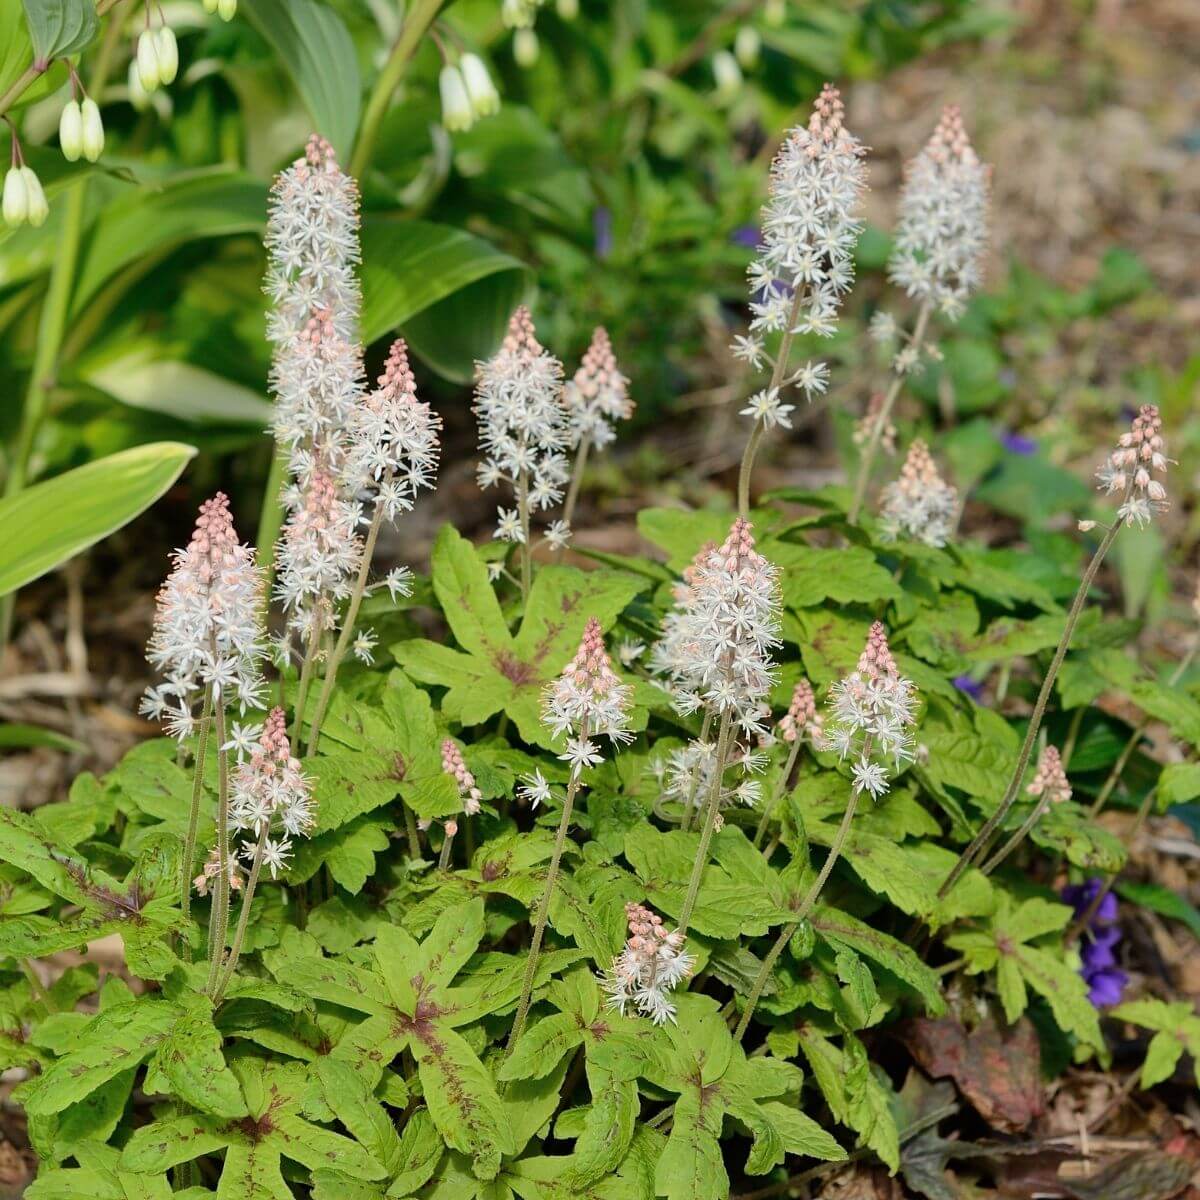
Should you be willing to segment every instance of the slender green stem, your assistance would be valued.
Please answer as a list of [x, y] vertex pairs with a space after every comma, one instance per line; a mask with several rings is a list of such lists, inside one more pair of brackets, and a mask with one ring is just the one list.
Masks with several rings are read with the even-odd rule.
[[[536, 916], [530, 948], [526, 962], [521, 995], [507, 1044], [506, 1056], [511, 1054], [524, 1029], [528, 1014], [536, 975], [536, 967], [548, 918], [548, 912], [558, 874], [561, 859], [567, 839], [573, 806], [580, 784], [580, 773], [576, 771], [569, 782], [545, 884]], [[586, 719], [580, 729], [580, 739], [585, 741], [589, 732]]]
[[[737, 488], [738, 510], [741, 517], [748, 518], [750, 503], [750, 485], [755, 457], [765, 432], [764, 423], [760, 417], [755, 423], [746, 445], [740, 467]], [[802, 287], [795, 289], [786, 329], [783, 334], [768, 386], [769, 391], [779, 389], [782, 385], [789, 360], [800, 308], [808, 290]]]
[[455, 835], [449, 832], [445, 832], [439, 856], [438, 867], [439, 872], [445, 872], [449, 869], [451, 860], [451, 851]]
[[573, 466], [571, 478], [563, 510], [563, 519], [567, 526], [571, 523], [586, 466], [590, 448], [590, 438], [585, 434], [581, 439]]
[[50, 67], [50, 62], [40, 67], [35, 63], [31, 63], [25, 70], [0, 97], [0, 116], [8, 112], [19, 99], [24, 92]]
[[760, 847], [770, 820], [780, 799], [788, 790], [791, 777], [802, 743], [802, 737], [798, 733], [792, 744], [780, 778], [769, 799], [764, 805], [763, 810], [755, 835], [753, 843], [756, 848]]
[[195, 855], [201, 798], [203, 793], [203, 780], [213, 708], [213, 687], [208, 685], [205, 691], [202, 714], [199, 725], [197, 749], [194, 764], [194, 776], [188, 828], [186, 836], [182, 862], [181, 905], [185, 938], [188, 937], [192, 884], [192, 875], [195, 865]]
[[413, 0], [405, 18], [398, 37], [374, 86], [364, 111], [348, 173], [357, 178], [361, 178], [369, 163], [380, 129], [393, 95], [403, 78], [409, 62], [415, 53], [423, 36], [436, 17], [443, 4], [443, 0]]
[[[1090, 815], [1095, 816], [1103, 809], [1120, 779], [1131, 756], [1149, 723], [1149, 718], [1143, 716], [1131, 733], [1090, 809]], [[1200, 649], [1200, 638], [1192, 644], [1183, 659], [1179, 662], [1169, 678], [1169, 686], [1174, 687], [1190, 667]]]
[[405, 802], [400, 801], [403, 814], [410, 856], [414, 862], [422, 858], [419, 836], [419, 832], [413, 812]]
[[270, 595], [275, 563], [276, 547], [284, 517], [283, 492], [288, 470], [288, 455], [284, 448], [275, 443], [273, 450], [269, 472], [264, 488], [256, 541], [258, 564], [263, 573], [266, 595]]
[[[321, 690], [313, 716], [307, 751], [309, 756], [315, 753], [319, 745], [320, 727], [332, 695], [338, 670], [353, 637], [354, 627], [364, 594], [375, 547], [383, 517], [382, 505], [377, 503], [365, 543], [359, 571], [339, 636], [328, 662]], [[390, 481], [392, 472], [389, 468], [384, 477], [385, 484]]]
[[[694, 807], [701, 774], [699, 761], [693, 767], [689, 784], [689, 788], [680, 822], [680, 829], [685, 832], [689, 830], [694, 816]], [[711, 731], [712, 719], [712, 709], [706, 709], [698, 740], [702, 744], [706, 744]]]
[[206, 992], [212, 996], [223, 960], [227, 937], [230, 897], [230, 878], [228, 753], [225, 749], [225, 710], [223, 697], [217, 694], [214, 699], [214, 714], [218, 761], [218, 793], [217, 838], [219, 870], [213, 912], [210, 918], [210, 962]]
[[528, 470], [522, 469], [519, 475], [517, 493], [519, 518], [522, 534], [519, 550], [522, 602], [527, 601], [530, 592], [532, 568], [531, 563], [531, 536], [529, 502], [529, 485]]
[[[904, 383], [904, 376], [896, 371], [882, 404], [871, 427], [870, 436], [861, 456], [853, 501], [847, 516], [850, 524], [857, 523], [865, 497], [875, 456], [896, 400]], [[927, 301], [921, 306], [908, 346], [919, 354], [932, 312], [931, 304]]]
[[707, 863], [709, 849], [720, 804], [725, 766], [732, 740], [732, 709], [727, 707], [722, 713], [717, 742], [716, 756], [700, 843], [694, 863], [678, 925], [678, 931], [681, 938], [686, 936], [697, 899], [702, 877]]
[[981, 868], [982, 874], [986, 876], [994, 872], [1012, 853], [1028, 835], [1049, 806], [1044, 797], [1034, 807], [1030, 814], [1018, 829], [1009, 839]]
[[241, 909], [228, 961], [222, 973], [212, 998], [214, 1005], [219, 1003], [235, 972], [241, 953], [250, 914], [251, 905], [261, 870], [265, 846], [270, 826], [268, 821], [264, 821], [260, 830], [248, 879], [243, 895]]
[[1063, 746], [1060, 758], [1064, 773], [1069, 767], [1070, 761], [1073, 756], [1077, 743], [1083, 716], [1086, 710], [1085, 706], [1081, 706], [1074, 711]]
[[1040, 689], [1021, 749], [1000, 804], [964, 851], [938, 891], [938, 898], [942, 899], [949, 893], [962, 875], [985, 850], [1014, 804], [1032, 752], [1056, 677], [1067, 652], [1080, 614], [1097, 573], [1121, 526], [1118, 520], [1110, 526], [1088, 565], [1068, 614], [1063, 634]]
[[321, 605], [318, 604], [312, 616], [312, 622], [301, 668], [293, 717], [292, 743], [299, 746], [303, 731], [303, 722], [312, 675], [318, 655], [321, 633]]
[[848, 835], [856, 808], [859, 794], [857, 790], [852, 790], [845, 812], [820, 873], [801, 903], [792, 922], [783, 929], [772, 946], [755, 980], [734, 1034], [734, 1040], [740, 1042], [746, 1031], [756, 1006], [769, 979], [775, 964], [787, 943], [812, 910], [841, 853]]

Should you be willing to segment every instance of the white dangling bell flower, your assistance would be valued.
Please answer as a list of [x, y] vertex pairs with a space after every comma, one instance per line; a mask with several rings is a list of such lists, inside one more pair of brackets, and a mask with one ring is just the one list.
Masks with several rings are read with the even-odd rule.
[[105, 136], [103, 123], [98, 105], [90, 98], [85, 98], [81, 106], [82, 132], [82, 146], [83, 156], [90, 162], [96, 162], [102, 154], [105, 143]]
[[226, 22], [232, 21], [237, 12], [237, 0], [218, 0], [217, 11], [221, 19]]
[[21, 171], [25, 186], [27, 201], [27, 217], [30, 224], [36, 228], [44, 224], [49, 214], [49, 207], [39, 178], [31, 168], [24, 166]]
[[80, 158], [83, 148], [82, 116], [79, 103], [75, 99], [71, 99], [65, 105], [60, 116], [59, 131], [60, 148], [67, 161], [74, 162]]
[[170, 27], [165, 25], [158, 31], [156, 45], [158, 54], [159, 70], [159, 77], [162, 84], [171, 84], [177, 76], [179, 62], [176, 36]]
[[157, 35], [154, 31], [147, 29], [140, 34], [137, 43], [136, 62], [139, 81], [145, 93], [151, 93], [160, 86], [161, 81]]
[[127, 84], [130, 104], [138, 113], [147, 111], [151, 105], [150, 95], [142, 84], [139, 66], [136, 59], [129, 64]]
[[439, 78], [439, 86], [442, 108], [442, 124], [448, 131], [455, 132], [468, 130], [474, 122], [474, 112], [462, 73], [457, 67], [447, 64], [442, 68]]
[[500, 109], [500, 96], [482, 59], [472, 53], [462, 54], [460, 62], [460, 69], [475, 118], [481, 118], [493, 115]]
[[29, 212], [28, 197], [25, 181], [20, 167], [12, 166], [6, 174], [3, 191], [2, 210], [5, 223], [10, 226], [19, 226], [27, 221]]
[[537, 61], [540, 51], [539, 39], [532, 28], [520, 28], [515, 31], [513, 38], [513, 56], [517, 65], [525, 69], [531, 68]]

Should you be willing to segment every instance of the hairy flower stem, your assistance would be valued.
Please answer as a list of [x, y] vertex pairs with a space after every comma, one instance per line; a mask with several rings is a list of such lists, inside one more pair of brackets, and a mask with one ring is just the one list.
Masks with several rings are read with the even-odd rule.
[[564, 506], [562, 519], [567, 525], [571, 523], [586, 466], [590, 448], [590, 438], [585, 434], [581, 439], [573, 466], [572, 473]]
[[225, 711], [223, 698], [218, 695], [215, 699], [214, 716], [218, 758], [218, 792], [217, 837], [219, 873], [209, 931], [210, 964], [206, 993], [213, 995], [224, 954], [227, 936], [230, 898], [229, 796], [228, 777], [228, 753], [225, 749]]
[[757, 848], [761, 846], [767, 827], [780, 799], [789, 790], [789, 784], [802, 744], [801, 736], [797, 736], [792, 744], [780, 778], [763, 810], [752, 844]]
[[400, 800], [404, 817], [406, 834], [411, 860], [416, 861], [421, 858], [421, 852], [418, 827], [412, 811], [407, 804]]
[[[383, 517], [382, 505], [377, 504], [372, 519], [364, 547], [360, 567], [338, 639], [330, 656], [312, 721], [307, 749], [308, 757], [315, 753], [319, 745], [320, 726], [332, 697], [338, 670], [352, 639], [356, 620], [364, 596], [372, 559]], [[388, 469], [384, 478], [385, 486], [390, 483], [392, 472]]]
[[214, 701], [211, 683], [205, 690], [202, 714], [199, 724], [198, 742], [194, 763], [194, 778], [188, 825], [181, 868], [181, 909], [185, 933], [189, 922], [192, 884], [192, 874], [195, 864], [195, 855], [201, 798], [203, 793], [203, 779]]
[[740, 1042], [747, 1029], [754, 1011], [773, 969], [785, 946], [812, 910], [843, 849], [857, 805], [859, 792], [852, 790], [842, 821], [837, 831], [819, 875], [802, 901], [793, 922], [783, 928], [770, 950], [755, 981], [734, 1034], [734, 1040]]
[[[1120, 779], [1131, 756], [1149, 723], [1149, 718], [1144, 715], [1131, 733], [1090, 809], [1090, 815], [1095, 816], [1103, 809]], [[1190, 667], [1200, 649], [1200, 639], [1194, 643], [1169, 677], [1168, 686], [1174, 687]]]
[[983, 875], [987, 876], [994, 872], [1011, 854], [1028, 835], [1049, 806], [1047, 799], [1043, 797], [1035, 806], [1033, 810], [1020, 827], [998, 851], [980, 868]]
[[527, 601], [531, 584], [531, 552], [530, 541], [531, 537], [529, 505], [529, 486], [528, 471], [522, 468], [518, 482], [518, 510], [522, 536], [519, 552], [522, 602]]
[[315, 612], [301, 668], [293, 719], [292, 741], [299, 746], [303, 728], [303, 720], [313, 671], [318, 654], [321, 632], [320, 622]]
[[261, 870], [264, 850], [269, 830], [269, 821], [264, 821], [257, 841], [251, 868], [243, 896], [241, 909], [228, 961], [221, 975], [211, 999], [214, 1005], [219, 1003], [235, 972], [242, 949], [249, 918], [251, 905]]
[[1069, 647], [1074, 630], [1092, 584], [1102, 562], [1121, 528], [1120, 520], [1115, 520], [1106, 533], [1088, 565], [1068, 614], [1065, 628], [1041, 687], [1019, 755], [999, 806], [964, 851], [938, 891], [938, 899], [943, 899], [977, 858], [982, 854], [1014, 804], [1032, 752], [1056, 677]]
[[407, 12], [398, 37], [368, 99], [349, 166], [349, 174], [361, 179], [368, 166], [384, 118], [393, 96], [424, 35], [432, 24], [443, 5], [443, 0], [414, 0]]
[[677, 929], [681, 939], [685, 938], [696, 902], [720, 805], [724, 772], [732, 738], [732, 709], [727, 707], [722, 713], [717, 742], [714, 770], [701, 835], [700, 845], [694, 863]]
[[[865, 497], [873, 464], [884, 430], [887, 426], [892, 410], [904, 383], [904, 375], [896, 371], [871, 428], [870, 435], [861, 457], [854, 495], [847, 519], [850, 524], [857, 523]], [[911, 349], [920, 352], [932, 311], [931, 304], [927, 301], [921, 306], [909, 343]]]
[[[524, 1029], [530, 1006], [536, 973], [536, 967], [547, 922], [549, 908], [567, 838], [573, 806], [580, 784], [580, 772], [575, 772], [568, 786], [544, 889], [539, 904], [523, 979], [521, 995], [507, 1044], [506, 1057], [511, 1054]], [[582, 741], [588, 737], [588, 723], [585, 718], [580, 728], [579, 736]]]
[[[697, 763], [693, 768], [683, 812], [681, 818], [680, 829], [685, 832], [690, 829], [694, 813], [695, 800], [700, 780], [700, 767]], [[700, 743], [706, 743], [711, 731], [712, 719], [712, 709], [706, 709], [699, 736]]]
[[[747, 443], [740, 466], [737, 489], [738, 510], [740, 517], [747, 518], [749, 514], [750, 485], [754, 462], [765, 431], [764, 421], [760, 417], [755, 423]], [[783, 334], [767, 390], [775, 390], [781, 387], [790, 356], [801, 306], [807, 292], [807, 288], [796, 287], [786, 329]]]
[[451, 851], [455, 835], [450, 833], [445, 833], [439, 856], [438, 867], [439, 872], [444, 872], [449, 869], [451, 857]]

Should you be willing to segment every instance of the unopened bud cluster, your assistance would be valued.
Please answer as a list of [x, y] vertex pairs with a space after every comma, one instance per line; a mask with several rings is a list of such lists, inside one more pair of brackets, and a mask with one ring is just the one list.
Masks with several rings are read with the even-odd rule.
[[1166, 458], [1161, 419], [1157, 405], [1143, 405], [1133, 420], [1129, 431], [1121, 435], [1116, 448], [1097, 472], [1100, 489], [1106, 493], [1122, 495], [1123, 499], [1118, 511], [1118, 520], [1126, 524], [1143, 526], [1150, 522], [1155, 514], [1165, 512], [1169, 506], [1165, 486], [1155, 475], [1165, 476], [1170, 460]]
[[778, 724], [778, 736], [785, 742], [790, 744], [795, 742], [807, 733], [812, 742], [820, 743], [823, 738], [823, 717], [817, 711], [815, 697], [812, 687], [807, 679], [802, 679], [795, 685], [788, 710]]
[[630, 937], [614, 960], [611, 970], [600, 980], [612, 1006], [623, 1014], [629, 1005], [658, 1025], [675, 1019], [676, 1008], [668, 997], [676, 986], [692, 974], [695, 959], [684, 951], [684, 938], [677, 931], [668, 931], [659, 916], [643, 906], [632, 902], [625, 905]]
[[1041, 752], [1034, 777], [1026, 790], [1029, 795], [1042, 798], [1048, 804], [1059, 804], [1071, 800], [1072, 790], [1067, 778], [1058, 749], [1052, 745], [1047, 745]]
[[882, 494], [881, 535], [888, 540], [906, 537], [933, 547], [944, 546], [953, 533], [957, 508], [957, 490], [943, 480], [925, 442], [919, 438], [911, 444], [899, 478], [885, 488]]
[[459, 747], [452, 739], [444, 739], [441, 748], [442, 769], [453, 778], [463, 802], [463, 812], [469, 816], [479, 813], [482, 796], [474, 777], [466, 765]]

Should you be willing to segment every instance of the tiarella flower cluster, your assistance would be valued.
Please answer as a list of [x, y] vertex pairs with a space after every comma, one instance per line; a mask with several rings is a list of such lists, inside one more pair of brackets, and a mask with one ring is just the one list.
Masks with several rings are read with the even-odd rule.
[[[857, 215], [865, 187], [864, 146], [845, 128], [843, 104], [838, 90], [827, 84], [816, 102], [808, 126], [792, 129], [772, 164], [768, 198], [762, 217], [762, 244], [749, 270], [752, 319], [750, 336], [737, 341], [733, 352], [757, 370], [766, 358], [762, 337], [769, 333], [786, 331], [830, 336], [834, 332], [840, 302], [853, 283], [853, 253], [862, 224]], [[783, 382], [799, 386], [810, 399], [826, 389], [829, 371], [823, 362], [807, 362]], [[771, 423], [786, 424], [787, 412], [774, 388], [752, 401], [752, 414]]]
[[893, 254], [889, 266], [889, 277], [915, 299], [932, 304], [952, 319], [960, 315], [966, 299], [980, 285], [988, 232], [989, 168], [981, 163], [970, 144], [958, 107], [948, 106], [927, 145], [909, 165], [901, 199]]
[[300, 491], [300, 502], [285, 524], [279, 546], [276, 594], [289, 616], [289, 626], [308, 638], [315, 630], [333, 628], [336, 603], [350, 595], [352, 578], [360, 567], [364, 548], [358, 530], [362, 507], [343, 498], [332, 474], [322, 466], [311, 470], [306, 486]]
[[[487, 456], [477, 473], [480, 486], [486, 489], [506, 481], [519, 497], [525, 488], [532, 510], [548, 509], [560, 501], [570, 472], [564, 450], [569, 440], [567, 412], [562, 403], [562, 365], [538, 343], [528, 309], [520, 306], [513, 315], [500, 349], [489, 361], [477, 363], [475, 412], [479, 426], [481, 446]], [[520, 543], [527, 534], [517, 512], [500, 508], [496, 537]]]
[[193, 708], [198, 694], [211, 685], [217, 704], [237, 702], [242, 709], [258, 705], [263, 685], [259, 667], [264, 656], [262, 617], [264, 584], [252, 547], [239, 543], [226, 496], [220, 492], [203, 504], [189, 545], [173, 554], [173, 568], [158, 594], [147, 659], [166, 676], [166, 682], [148, 690], [140, 709], [145, 715], [165, 721], [170, 734], [182, 740], [191, 734], [194, 726]]
[[231, 780], [230, 829], [246, 837], [239, 853], [245, 861], [252, 861], [258, 852], [257, 843], [262, 838], [261, 861], [274, 878], [286, 867], [294, 838], [309, 836], [315, 822], [310, 782], [302, 772], [299, 760], [292, 756], [283, 709], [275, 708], [268, 715], [258, 745], [247, 759], [238, 765]]
[[892, 540], [903, 536], [936, 548], [945, 545], [953, 533], [957, 503], [957, 490], [943, 480], [925, 442], [918, 439], [911, 444], [899, 478], [884, 489], [881, 497], [882, 507], [881, 533], [885, 539]]
[[684, 588], [677, 592], [682, 605], [664, 620], [662, 637], [653, 652], [652, 666], [666, 676], [679, 710], [686, 712], [705, 706], [719, 715], [728, 711], [747, 734], [761, 733], [768, 711], [766, 698], [773, 680], [770, 650], [777, 645], [780, 626], [778, 570], [755, 550], [750, 523], [738, 517], [722, 545], [701, 553], [686, 572]]
[[814, 691], [807, 679], [801, 679], [795, 686], [788, 710], [778, 725], [778, 734], [783, 741], [791, 745], [807, 733], [812, 742], [820, 743], [823, 737], [823, 717], [817, 712]]
[[1169, 506], [1165, 485], [1153, 475], [1166, 476], [1169, 461], [1165, 454], [1165, 444], [1161, 434], [1162, 422], [1157, 405], [1142, 405], [1132, 423], [1129, 432], [1121, 435], [1117, 447], [1097, 472], [1100, 489], [1108, 494], [1118, 494], [1124, 497], [1118, 511], [1118, 520], [1128, 525], [1136, 524], [1143, 526], [1150, 522], [1155, 514], [1165, 512]]
[[[654, 764], [663, 797], [700, 811], [710, 801], [716, 766], [716, 747], [713, 742], [695, 739], [682, 748], [671, 751], [665, 760]], [[722, 808], [737, 804], [753, 808], [760, 802], [762, 789], [760, 780], [743, 776], [737, 784], [727, 785], [723, 781], [718, 803]], [[736, 745], [729, 756], [725, 769], [739, 768], [753, 776], [764, 770], [768, 761], [765, 755]], [[718, 814], [716, 829], [721, 827], [722, 819]]]
[[[861, 449], [870, 442], [874, 428], [883, 410], [885, 399], [884, 392], [875, 392], [871, 396], [863, 416], [856, 422], [852, 437], [854, 444]], [[879, 446], [887, 455], [895, 454], [897, 429], [888, 417], [880, 431]]]
[[603, 327], [597, 327], [579, 368], [563, 390], [563, 403], [568, 413], [568, 437], [571, 448], [577, 448], [585, 439], [597, 448], [602, 448], [615, 440], [615, 422], [631, 419], [635, 406], [628, 394], [628, 379], [620, 373], [608, 334]]
[[378, 378], [378, 387], [350, 412], [344, 477], [350, 490], [373, 498], [385, 521], [394, 522], [400, 514], [411, 510], [419, 489], [435, 487], [440, 451], [441, 418], [416, 397], [415, 381], [409, 365], [405, 341], [399, 339], [393, 343], [383, 374]]
[[609, 997], [609, 1005], [624, 1014], [629, 1005], [658, 1025], [674, 1019], [676, 1010], [668, 997], [676, 986], [692, 974], [695, 959], [684, 951], [684, 938], [676, 931], [667, 931], [658, 915], [641, 905], [628, 902], [626, 909], [630, 935], [624, 947], [614, 960], [611, 971], [600, 980]]
[[441, 748], [442, 769], [453, 778], [463, 802], [463, 812], [468, 815], [476, 815], [480, 810], [482, 795], [473, 775], [464, 762], [460, 748], [453, 740], [448, 738], [443, 740]]
[[834, 684], [831, 690], [831, 713], [824, 737], [824, 747], [837, 750], [841, 758], [853, 757], [852, 775], [855, 792], [869, 792], [874, 800], [889, 791], [888, 762], [896, 769], [914, 758], [914, 740], [911, 730], [915, 722], [916, 692], [913, 683], [900, 675], [891, 654], [883, 624], [875, 621], [870, 630], [866, 645], [855, 670]]
[[1072, 789], [1069, 783], [1057, 748], [1048, 744], [1041, 752], [1034, 777], [1026, 789], [1029, 795], [1041, 798], [1044, 804], [1058, 804], [1071, 800]]
[[573, 775], [578, 775], [583, 768], [597, 765], [602, 757], [592, 737], [602, 735], [615, 742], [630, 741], [633, 735], [625, 728], [633, 690], [619, 682], [605, 648], [600, 623], [595, 617], [589, 618], [577, 653], [558, 678], [546, 686], [543, 703], [543, 720], [555, 737], [566, 735], [568, 739], [565, 752], [558, 757], [571, 764]]

